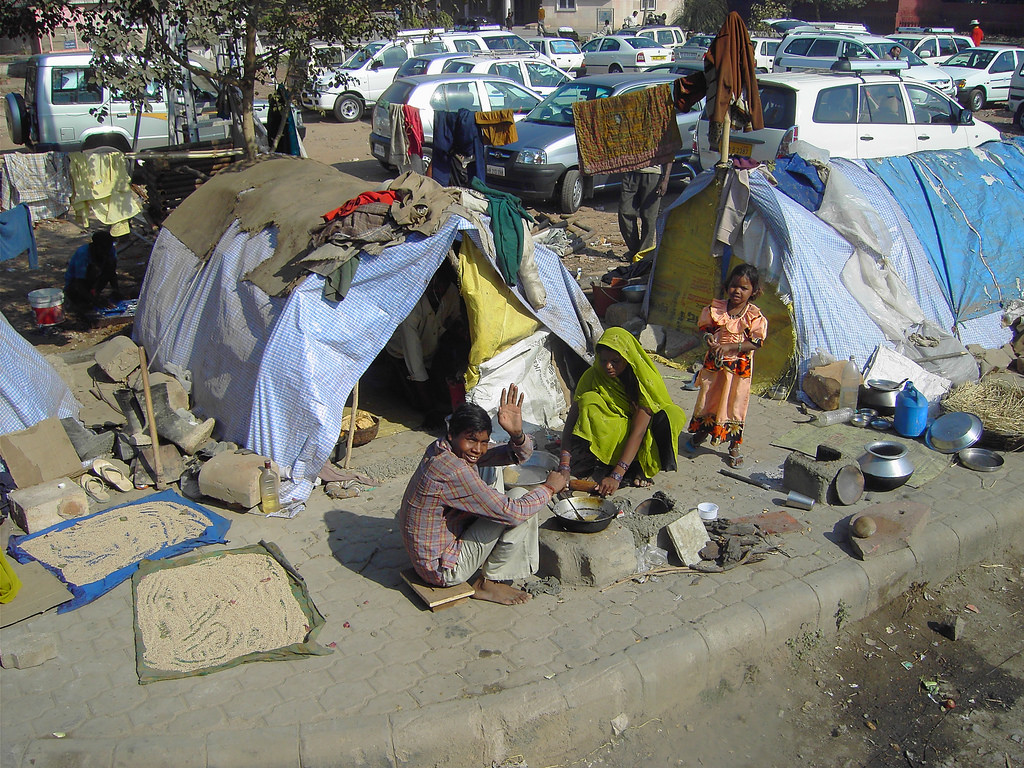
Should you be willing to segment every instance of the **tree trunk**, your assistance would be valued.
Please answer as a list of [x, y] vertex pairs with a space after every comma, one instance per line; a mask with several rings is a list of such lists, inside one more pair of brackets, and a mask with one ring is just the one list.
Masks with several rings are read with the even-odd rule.
[[243, 73], [241, 86], [242, 94], [242, 132], [247, 159], [253, 160], [258, 156], [258, 150], [253, 119], [253, 110], [256, 69], [256, 20], [251, 15], [246, 22]]

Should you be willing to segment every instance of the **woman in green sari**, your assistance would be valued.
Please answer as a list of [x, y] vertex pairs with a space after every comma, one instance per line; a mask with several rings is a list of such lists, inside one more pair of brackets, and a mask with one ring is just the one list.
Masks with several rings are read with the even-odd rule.
[[580, 379], [563, 431], [559, 471], [577, 477], [591, 476], [597, 483], [597, 493], [605, 497], [613, 493], [623, 484], [646, 487], [658, 472], [675, 470], [679, 435], [685, 427], [685, 414], [670, 398], [665, 384], [650, 358], [630, 332], [618, 327], [608, 329], [598, 341], [595, 361]]

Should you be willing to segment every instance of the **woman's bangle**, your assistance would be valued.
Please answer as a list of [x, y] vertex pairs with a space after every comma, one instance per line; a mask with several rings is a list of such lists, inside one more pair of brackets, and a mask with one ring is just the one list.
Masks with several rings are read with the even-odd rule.
[[616, 466], [622, 468], [624, 472], [629, 470], [629, 465], [626, 463], [620, 460], [621, 461], [618, 461]]
[[610, 472], [610, 477], [614, 479], [616, 482], [621, 483], [623, 476], [621, 473], [613, 472], [611, 474]]
[[566, 463], [560, 463], [556, 469], [560, 472], [570, 472], [570, 464]]
[[564, 460], [567, 460], [571, 458], [571, 452], [568, 450], [562, 450], [560, 453], [560, 458]]

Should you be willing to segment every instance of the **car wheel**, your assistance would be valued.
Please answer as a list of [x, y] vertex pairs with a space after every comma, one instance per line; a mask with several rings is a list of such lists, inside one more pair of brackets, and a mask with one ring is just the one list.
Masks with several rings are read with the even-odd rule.
[[20, 93], [8, 93], [5, 97], [5, 113], [8, 131], [11, 141], [16, 144], [25, 144], [29, 135], [28, 115], [24, 99]]
[[1024, 102], [1018, 109], [1015, 116], [1014, 121], [1017, 128], [1022, 132], [1024, 132]]
[[336, 100], [333, 111], [335, 117], [339, 122], [346, 123], [356, 122], [362, 117], [364, 110], [364, 104], [361, 98], [354, 94], [343, 94]]
[[583, 197], [583, 180], [579, 172], [574, 169], [570, 169], [565, 174], [562, 181], [559, 203], [560, 212], [564, 214], [572, 214], [579, 210]]
[[614, 74], [620, 73], [623, 71], [621, 66], [613, 63], [608, 68], [608, 74]]
[[967, 107], [975, 112], [979, 111], [984, 107], [986, 99], [984, 90], [981, 88], [976, 88], [969, 92], [967, 99]]
[[131, 146], [122, 136], [114, 134], [109, 135], [96, 135], [88, 137], [83, 143], [82, 148], [83, 151], [106, 149], [110, 149], [126, 153], [131, 151]]

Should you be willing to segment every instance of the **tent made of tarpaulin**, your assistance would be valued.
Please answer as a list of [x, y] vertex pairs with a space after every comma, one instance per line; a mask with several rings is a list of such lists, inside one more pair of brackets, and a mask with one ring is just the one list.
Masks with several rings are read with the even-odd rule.
[[81, 407], [69, 388], [52, 365], [12, 327], [4, 315], [0, 312], [0, 434], [26, 429], [47, 418], [76, 417]]
[[[855, 250], [834, 228], [777, 189], [760, 170], [748, 171], [750, 196], [742, 231], [732, 250], [735, 256], [758, 267], [764, 281], [775, 286], [791, 309], [798, 361], [802, 371], [817, 348], [841, 359], [853, 355], [863, 364], [877, 346], [891, 346], [880, 328], [845, 286], [840, 275]], [[712, 171], [698, 176], [659, 221], [659, 242], [648, 299], [649, 321], [695, 333], [698, 312], [717, 292], [729, 267], [711, 254], [720, 190]], [[885, 224], [892, 241], [891, 251], [885, 255], [890, 268], [903, 280], [926, 320], [943, 329], [957, 328], [960, 341], [995, 348], [1010, 340], [997, 311], [955, 322], [953, 309], [915, 230], [882, 177], [873, 174], [858, 161], [832, 160], [833, 167], [846, 175]], [[700, 267], [679, 267], [687, 261]]]
[[[165, 228], [155, 242], [140, 298], [134, 333], [137, 341], [145, 345], [156, 370], [177, 366], [192, 371], [194, 410], [218, 421], [217, 435], [273, 458], [293, 480], [281, 490], [285, 499], [306, 499], [338, 440], [344, 406], [352, 388], [416, 304], [456, 237], [470, 237], [481, 252], [485, 249], [473, 223], [455, 214], [431, 237], [410, 239], [375, 256], [363, 255], [347, 295], [337, 304], [323, 299], [324, 277], [311, 273], [286, 296], [272, 297], [242, 278], [273, 253], [276, 229], [271, 225], [257, 232], [244, 232], [237, 221], [229, 226], [205, 261]], [[555, 336], [584, 360], [589, 360], [601, 325], [578, 285], [551, 250], [538, 245], [534, 255], [547, 295], [546, 307], [534, 312], [516, 289], [511, 294]]]

